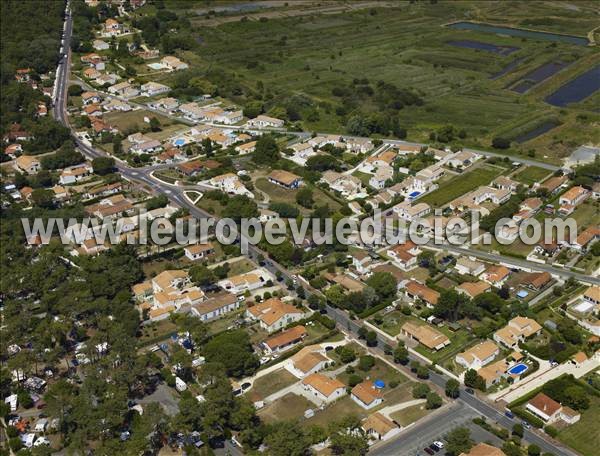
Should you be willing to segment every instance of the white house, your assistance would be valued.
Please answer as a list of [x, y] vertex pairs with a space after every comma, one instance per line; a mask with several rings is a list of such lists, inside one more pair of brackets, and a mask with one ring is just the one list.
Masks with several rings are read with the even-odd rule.
[[318, 373], [314, 373], [303, 379], [302, 386], [306, 393], [324, 403], [329, 403], [340, 398], [346, 394], [346, 388], [344, 384], [338, 380]]
[[224, 293], [219, 293], [202, 302], [192, 305], [190, 311], [191, 315], [196, 317], [203, 321], [209, 321], [229, 313], [239, 308], [240, 302], [235, 294], [222, 292]]
[[384, 401], [381, 389], [377, 388], [372, 381], [368, 380], [358, 384], [351, 390], [351, 396], [352, 400], [365, 409], [370, 409], [379, 405]]
[[168, 86], [158, 83], [152, 81], [142, 85], [141, 88], [142, 95], [149, 97], [169, 92], [171, 90]]
[[400, 433], [401, 429], [391, 420], [379, 412], [375, 412], [367, 417], [362, 423], [361, 427], [370, 439], [372, 441], [386, 441]]
[[186, 246], [184, 249], [184, 253], [186, 257], [192, 261], [194, 261], [205, 258], [211, 254], [215, 252], [213, 245], [209, 242], [210, 243], [199, 243], [192, 245]]
[[482, 263], [472, 259], [464, 257], [460, 257], [457, 261], [454, 268], [462, 275], [471, 275], [476, 277], [485, 271], [485, 265]]
[[269, 279], [268, 275], [262, 269], [254, 269], [256, 270], [243, 274], [242, 274], [219, 281], [218, 284], [221, 288], [236, 294], [242, 294], [246, 291], [251, 291], [264, 286]]
[[255, 118], [248, 121], [248, 126], [255, 128], [281, 128], [284, 124], [284, 120], [279, 119], [271, 117], [264, 115], [260, 115]]
[[305, 318], [305, 313], [300, 309], [288, 303], [284, 302], [277, 298], [270, 298], [261, 303], [256, 304], [250, 307], [246, 311], [246, 316], [251, 319], [259, 321], [260, 326], [268, 332], [271, 333], [283, 328], [290, 324]]
[[93, 173], [93, 169], [91, 165], [87, 164], [82, 164], [78, 165], [75, 165], [64, 169], [61, 174], [59, 178], [59, 184], [64, 185], [75, 184]]
[[479, 370], [480, 368], [493, 361], [500, 351], [499, 347], [494, 343], [492, 341], [486, 340], [463, 352], [456, 355], [455, 360], [457, 363], [468, 369], [472, 369]]
[[423, 218], [431, 212], [431, 208], [428, 204], [424, 203], [418, 203], [413, 206], [410, 202], [403, 202], [393, 207], [393, 211], [401, 218], [407, 221], [412, 221], [419, 218]]

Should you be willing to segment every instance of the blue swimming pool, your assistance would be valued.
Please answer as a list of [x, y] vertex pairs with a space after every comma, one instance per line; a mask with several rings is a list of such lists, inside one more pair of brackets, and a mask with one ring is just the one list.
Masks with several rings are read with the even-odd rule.
[[415, 191], [411, 193], [410, 192], [409, 197], [413, 199], [420, 195], [421, 193], [422, 192]]
[[508, 373], [512, 375], [520, 375], [522, 374], [530, 368], [527, 365], [523, 363], [519, 363], [512, 367], [508, 370]]
[[185, 144], [185, 140], [181, 138], [174, 140], [174, 145], [177, 146], [183, 146]]

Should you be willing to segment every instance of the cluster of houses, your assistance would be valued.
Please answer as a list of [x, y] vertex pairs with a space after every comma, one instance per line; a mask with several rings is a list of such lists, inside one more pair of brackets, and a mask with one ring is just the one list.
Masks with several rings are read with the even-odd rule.
[[236, 109], [228, 109], [220, 107], [218, 104], [201, 105], [196, 102], [192, 102], [179, 105], [178, 110], [183, 116], [185, 119], [196, 122], [204, 122], [231, 125], [237, 124], [239, 122], [243, 119], [243, 114], [242, 110]]
[[357, 154], [363, 154], [373, 149], [373, 142], [367, 138], [361, 138], [345, 137], [338, 135], [320, 135], [301, 142], [296, 143], [288, 146], [289, 154], [285, 153], [284, 158], [292, 161], [300, 166], [304, 166], [308, 159], [322, 153], [321, 149], [325, 150], [326, 146], [338, 148], [350, 153]]

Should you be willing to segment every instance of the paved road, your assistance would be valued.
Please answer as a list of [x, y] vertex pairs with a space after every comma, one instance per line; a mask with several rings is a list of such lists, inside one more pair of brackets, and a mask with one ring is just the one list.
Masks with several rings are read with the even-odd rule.
[[[149, 176], [151, 170], [130, 168], [122, 163], [118, 163], [117, 168], [124, 178], [145, 184], [150, 190], [164, 194], [173, 202], [182, 207], [188, 208], [192, 216], [199, 218], [212, 217], [206, 212], [196, 207], [185, 198], [182, 190], [158, 182]], [[56, 119], [69, 126], [66, 110], [66, 99], [69, 76], [70, 52], [66, 58], [62, 60], [57, 70], [57, 85], [55, 104], [53, 112]], [[508, 429], [512, 427], [513, 422], [482, 400], [463, 392], [460, 399], [455, 402], [461, 405], [465, 404], [490, 419], [495, 420]], [[343, 311], [327, 306], [327, 313], [335, 320], [342, 331], [351, 333], [356, 337], [360, 326]], [[543, 451], [551, 452], [558, 456], [571, 456], [573, 453], [527, 430], [526, 435], [527, 440], [540, 446]], [[93, 158], [105, 155], [104, 153], [89, 146], [75, 136], [74, 141], [87, 157]], [[290, 271], [270, 259], [265, 266], [271, 273], [280, 272], [285, 279], [295, 279]], [[72, 18], [69, 14], [66, 20], [67, 24], [64, 43], [65, 49], [70, 49], [70, 42], [72, 30]], [[431, 371], [430, 380], [439, 387], [444, 388], [447, 378]], [[249, 256], [255, 258], [260, 254], [269, 257], [262, 251], [255, 246], [249, 245]], [[506, 262], [515, 261], [498, 255], [488, 254], [490, 260]], [[414, 427], [422, 432], [426, 429], [438, 429], [426, 423]], [[382, 356], [382, 346], [388, 342], [380, 338], [379, 345], [375, 350]], [[462, 249], [465, 254], [475, 255], [471, 250]], [[308, 294], [318, 292], [306, 286]], [[456, 251], [461, 248], [451, 247]], [[565, 273], [571, 271], [559, 271]]]

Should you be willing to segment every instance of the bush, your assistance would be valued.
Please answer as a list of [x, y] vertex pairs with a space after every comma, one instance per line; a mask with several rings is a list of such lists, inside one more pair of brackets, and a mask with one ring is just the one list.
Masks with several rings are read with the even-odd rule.
[[544, 427], [544, 431], [550, 436], [554, 438], [555, 437], [558, 435], [558, 430], [552, 426], [550, 425], [548, 425]]
[[374, 365], [375, 363], [375, 359], [374, 357], [369, 355], [364, 355], [366, 356], [361, 356], [359, 360], [358, 367], [361, 370], [366, 372], [370, 370]]
[[526, 421], [533, 426], [537, 428], [544, 428], [544, 422], [532, 414], [521, 408], [515, 408], [511, 410], [515, 415], [522, 419]]
[[492, 147], [496, 148], [497, 149], [508, 149], [510, 146], [510, 140], [507, 139], [502, 137], [494, 137], [492, 141]]
[[350, 387], [353, 387], [357, 385], [362, 382], [362, 377], [358, 375], [354, 374], [351, 374], [348, 379], [348, 383]]

